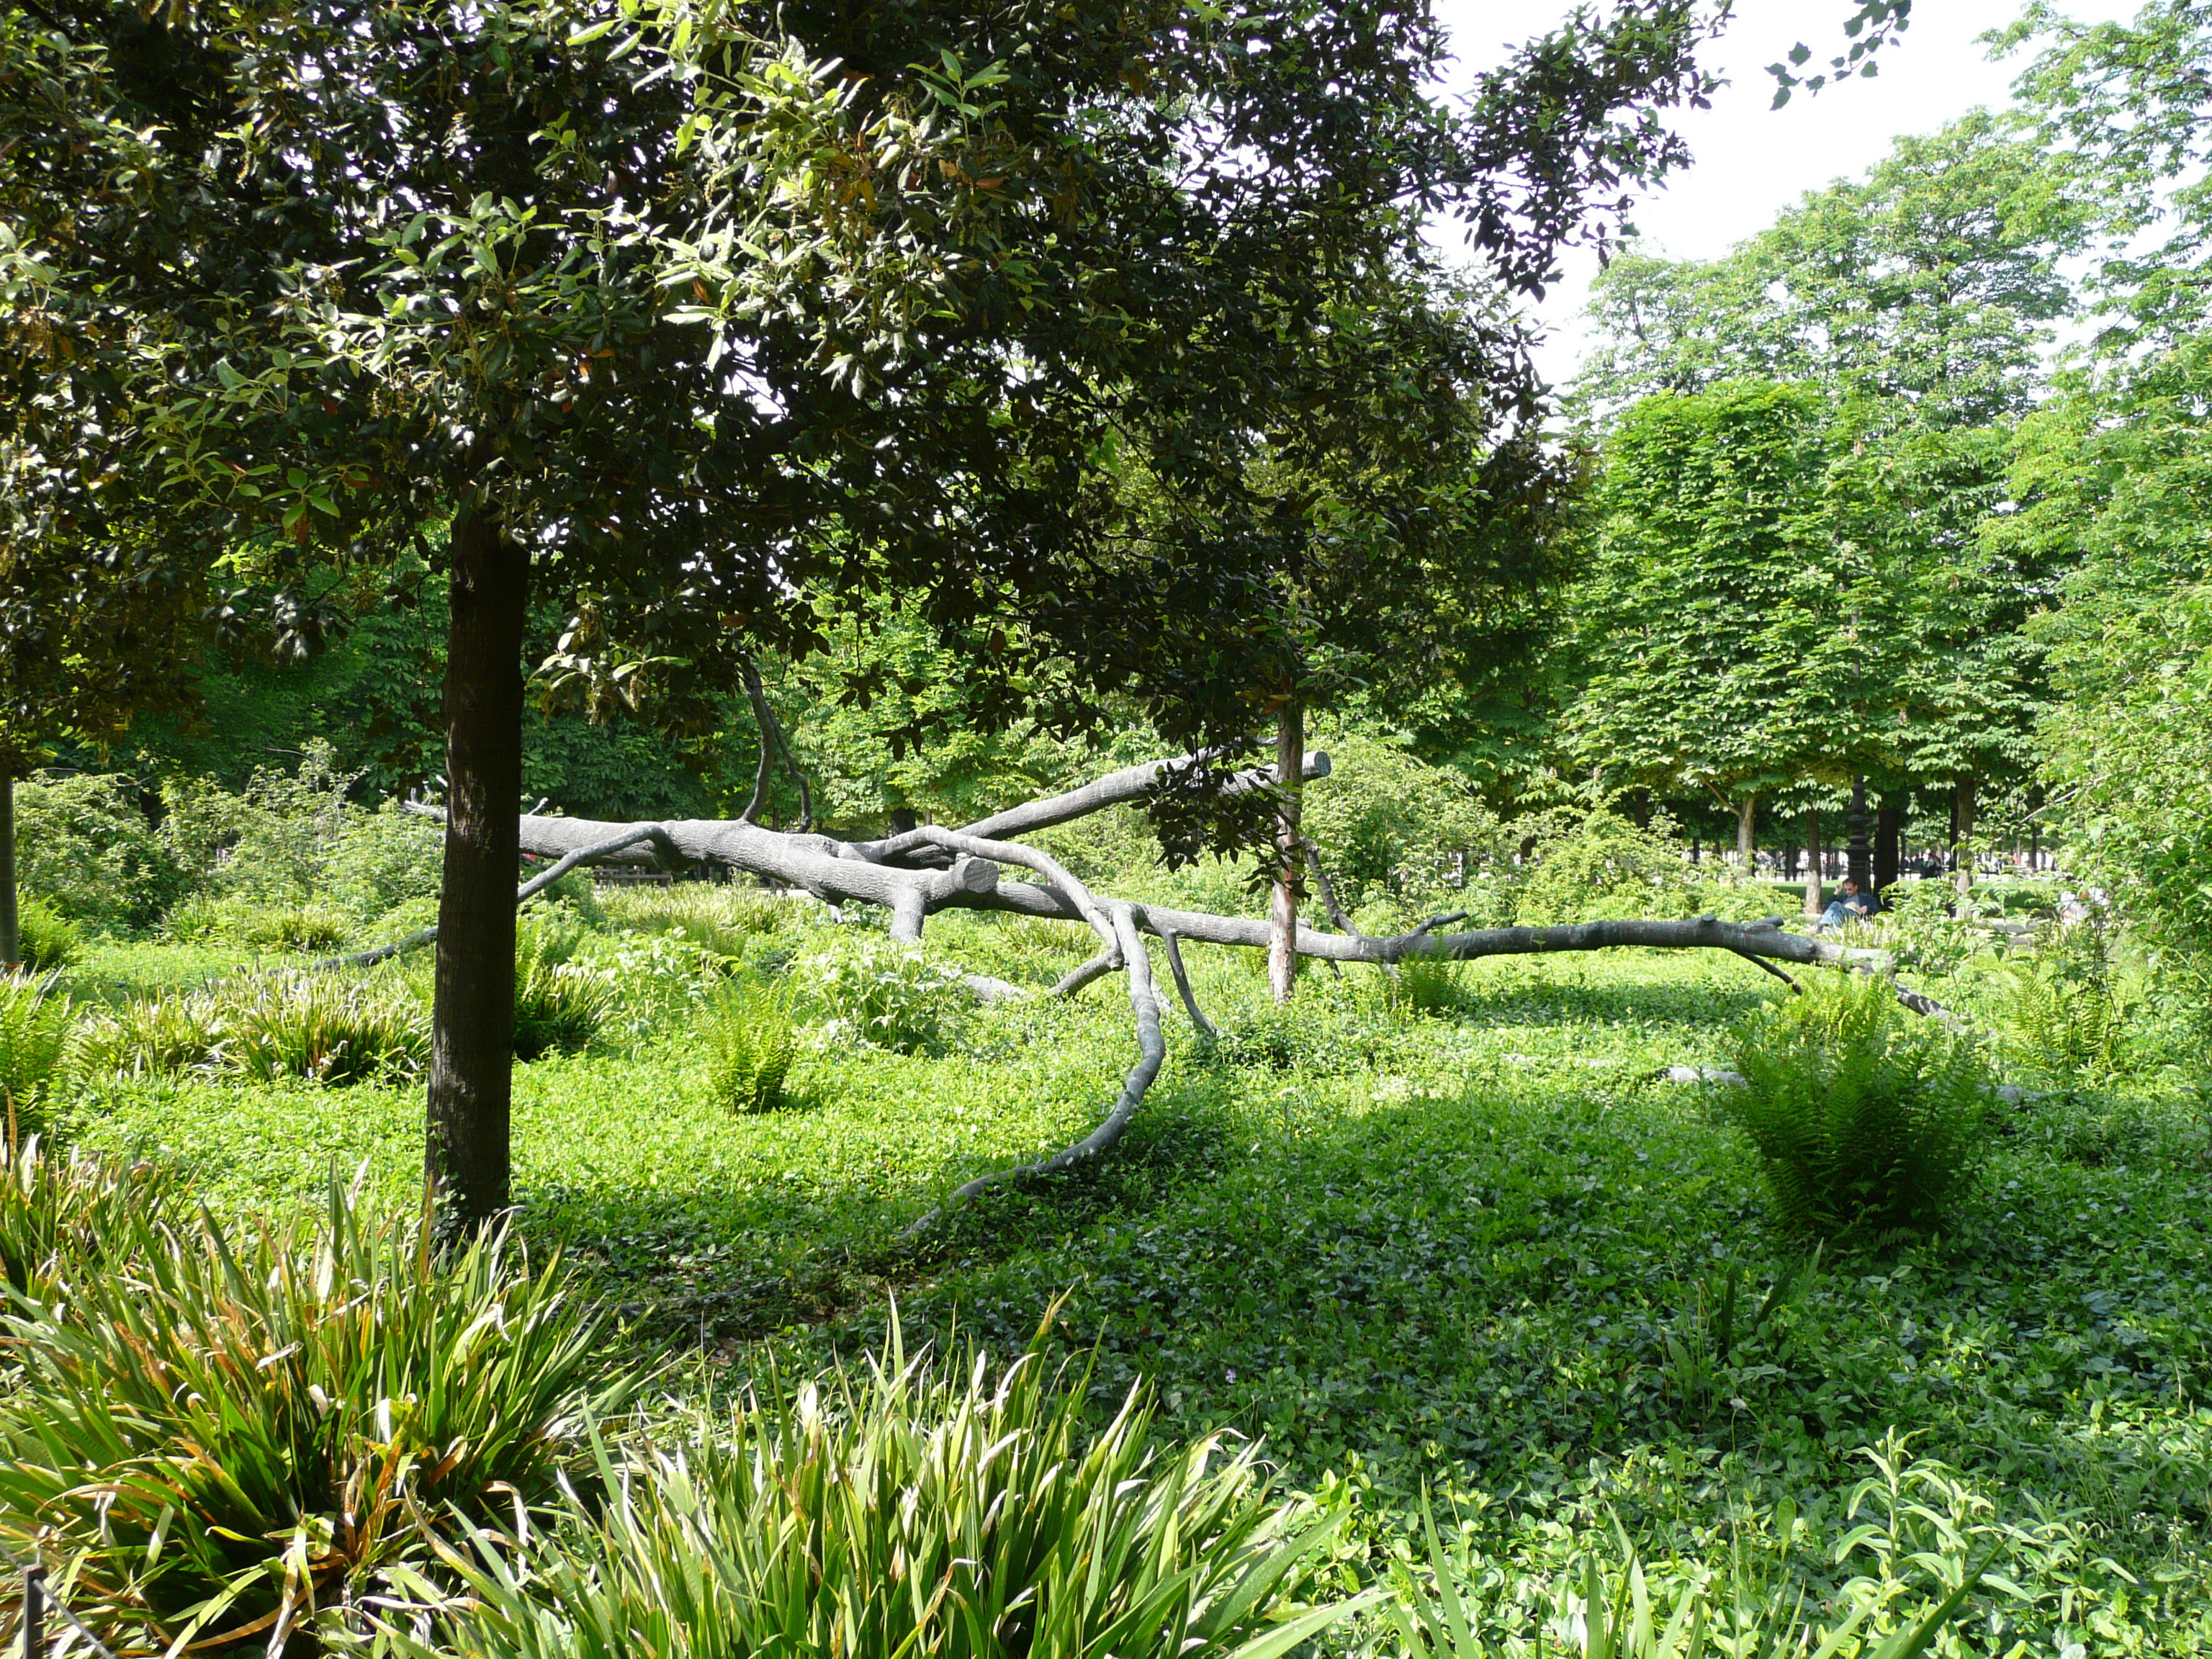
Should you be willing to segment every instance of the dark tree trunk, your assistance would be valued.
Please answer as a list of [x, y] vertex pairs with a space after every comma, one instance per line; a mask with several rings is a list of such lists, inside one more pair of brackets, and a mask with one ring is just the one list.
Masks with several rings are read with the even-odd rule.
[[1878, 806], [1876, 815], [1876, 830], [1874, 854], [1874, 876], [1876, 892], [1886, 891], [1899, 877], [1902, 858], [1903, 806], [1893, 797], [1886, 797]]
[[524, 643], [528, 592], [528, 552], [504, 537], [497, 520], [472, 507], [456, 519], [451, 542], [450, 623], [444, 709], [447, 730], [445, 859], [437, 946], [428, 1110], [426, 1176], [440, 1232], [446, 1237], [482, 1226], [510, 1203], [509, 1146]]
[[1277, 780], [1285, 799], [1276, 837], [1279, 872], [1273, 890], [1268, 962], [1271, 994], [1277, 1003], [1289, 1003], [1294, 993], [1297, 965], [1296, 942], [1301, 836], [1300, 811], [1304, 758], [1303, 705], [1294, 694], [1285, 699], [1280, 714], [1276, 756]]
[[1632, 817], [1638, 829], [1649, 831], [1652, 810], [1649, 789], [1638, 788], [1632, 794], [1630, 799]]
[[16, 875], [16, 831], [15, 805], [15, 779], [11, 775], [0, 775], [0, 969], [14, 973], [21, 967]]

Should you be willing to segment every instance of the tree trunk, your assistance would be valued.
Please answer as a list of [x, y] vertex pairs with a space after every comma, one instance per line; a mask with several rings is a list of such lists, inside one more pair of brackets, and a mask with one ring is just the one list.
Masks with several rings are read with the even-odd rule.
[[1885, 799], [1877, 808], [1873, 872], [1876, 892], [1884, 892], [1899, 879], [1901, 866], [1904, 814], [1902, 805], [1893, 798]]
[[1808, 808], [1805, 833], [1808, 868], [1803, 915], [1811, 919], [1819, 919], [1825, 908], [1823, 886], [1824, 865], [1818, 809]]
[[528, 553], [505, 537], [496, 518], [472, 507], [458, 516], [452, 532], [448, 657], [445, 687], [447, 811], [427, 1110], [426, 1181], [441, 1236], [480, 1228], [510, 1203], [509, 1147], [524, 645], [528, 593]]
[[1747, 793], [1737, 808], [1737, 861], [1748, 876], [1754, 869], [1755, 809], [1756, 794]]
[[1280, 714], [1276, 756], [1277, 778], [1284, 799], [1277, 835], [1278, 872], [1272, 894], [1268, 968], [1271, 994], [1277, 1003], [1289, 1003], [1294, 993], [1297, 966], [1297, 903], [1296, 885], [1301, 867], [1301, 803], [1304, 756], [1302, 702], [1293, 695], [1285, 699]]
[[11, 775], [0, 775], [0, 969], [12, 974], [21, 969], [16, 873], [16, 831], [15, 805], [15, 779]]
[[1956, 780], [1954, 793], [1954, 817], [1957, 846], [1954, 860], [1957, 891], [1963, 901], [1970, 893], [1973, 881], [1975, 857], [1972, 844], [1975, 832], [1976, 784], [1972, 776], [1962, 776]]

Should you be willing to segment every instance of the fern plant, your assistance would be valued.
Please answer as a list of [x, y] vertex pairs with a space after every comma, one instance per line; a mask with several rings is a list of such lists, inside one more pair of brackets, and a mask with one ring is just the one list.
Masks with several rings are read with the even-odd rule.
[[614, 982], [606, 973], [574, 961], [584, 930], [539, 916], [531, 916], [518, 927], [515, 978], [514, 1047], [516, 1058], [527, 1061], [552, 1052], [574, 1053], [588, 1047], [613, 1016], [617, 998]]
[[1801, 994], [1765, 1007], [1735, 1030], [1732, 1064], [1745, 1081], [1721, 1093], [1719, 1107], [1753, 1142], [1778, 1218], [1787, 1229], [1812, 1237], [1887, 1245], [1937, 1229], [1971, 1182], [1982, 1153], [1988, 1091], [1985, 1073], [1971, 1042], [1934, 1020], [1906, 1013], [1887, 978], [1835, 974], [1807, 976]]
[[0, 977], [0, 1132], [10, 1142], [41, 1121], [46, 1095], [66, 1054], [72, 1015], [68, 1000], [53, 994], [52, 981], [22, 973]]
[[2109, 1073], [2120, 1068], [2130, 1012], [2119, 987], [2106, 930], [2093, 919], [2051, 928], [2033, 956], [2006, 965], [1998, 975], [2006, 992], [1997, 1017], [2005, 1048], [2013, 1060], [2048, 1077]]
[[734, 1112], [752, 1113], [774, 1110], [783, 1103], [787, 1079], [796, 1054], [797, 1038], [789, 1006], [782, 996], [756, 981], [739, 980], [720, 984], [711, 992], [705, 1034], [708, 1049], [709, 1085], [715, 1101]]

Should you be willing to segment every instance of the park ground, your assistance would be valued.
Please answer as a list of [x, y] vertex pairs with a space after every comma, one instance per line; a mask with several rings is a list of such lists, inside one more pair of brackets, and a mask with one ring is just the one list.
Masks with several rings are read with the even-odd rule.
[[[2212, 1645], [2212, 1169], [2203, 1096], [2154, 1042], [2127, 1066], [2057, 1078], [2015, 1063], [2032, 1091], [1992, 1114], [1984, 1175], [1948, 1234], [1887, 1253], [1811, 1254], [1773, 1227], [1751, 1149], [1716, 1113], [1712, 1086], [1667, 1081], [1668, 1067], [1723, 1065], [1730, 1027], [1780, 988], [1730, 957], [1632, 951], [1468, 963], [1414, 1000], [1372, 973], [1307, 972], [1291, 1011], [1270, 1007], [1255, 954], [1190, 948], [1199, 994], [1228, 1036], [1210, 1044], [1174, 1014], [1167, 1068], [1117, 1155], [1084, 1177], [986, 1200], [903, 1237], [961, 1180], [1066, 1145], [1095, 1121], [1132, 1053], [1127, 1005], [1110, 980], [1070, 1004], [1029, 999], [962, 1012], [913, 1054], [805, 1035], [781, 1110], [734, 1115], [706, 1086], [694, 944], [645, 897], [595, 933], [625, 989], [595, 1044], [518, 1067], [514, 1142], [520, 1229], [537, 1250], [560, 1249], [626, 1320], [609, 1365], [665, 1364], [675, 1392], [720, 1394], [881, 1347], [895, 1317], [906, 1340], [1018, 1350], [1046, 1321], [1103, 1403], [1145, 1378], [1176, 1433], [1228, 1427], [1260, 1438], [1293, 1488], [1350, 1490], [1364, 1549], [1396, 1552], [1425, 1492], [1470, 1575], [1553, 1570], [1619, 1522], [1650, 1560], [1716, 1563], [1760, 1593], [1830, 1589], [1881, 1555], [1992, 1551], [2018, 1598], [1995, 1597], [1979, 1652], [2191, 1653]], [[252, 1084], [187, 1077], [112, 1081], [80, 1091], [58, 1131], [76, 1145], [176, 1165], [216, 1211], [258, 1220], [320, 1203], [334, 1175], [395, 1212], [420, 1204], [420, 1085]], [[83, 1001], [167, 994], [269, 961], [208, 945], [94, 943], [64, 982]], [[1036, 988], [1071, 964], [1079, 945], [1051, 924], [956, 915], [932, 924], [932, 954]], [[848, 930], [807, 920], [728, 947], [772, 970]], [[1996, 981], [1954, 958], [1921, 982], [1968, 1006]]]

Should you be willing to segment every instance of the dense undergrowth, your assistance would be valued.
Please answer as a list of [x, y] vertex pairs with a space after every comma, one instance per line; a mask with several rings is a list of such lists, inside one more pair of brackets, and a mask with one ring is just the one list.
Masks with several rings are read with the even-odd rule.
[[[1954, 925], [1893, 940], [1923, 962], [1923, 982], [1972, 1017], [1978, 1063], [2029, 1091], [1987, 1108], [1975, 1182], [1928, 1231], [1876, 1249], [1846, 1239], [1816, 1250], [1777, 1213], [1722, 1088], [1667, 1083], [1668, 1066], [1728, 1064], [1735, 1030], [1780, 988], [1742, 962], [1655, 953], [1486, 963], [1439, 971], [1417, 997], [1376, 975], [1309, 972], [1291, 1013], [1272, 1009], [1249, 954], [1190, 948], [1200, 995], [1229, 1035], [1207, 1044], [1176, 1016], [1170, 1065], [1121, 1153], [1085, 1179], [993, 1198], [907, 1243], [900, 1234], [961, 1179], [1062, 1145], [1089, 1126], [1131, 1045], [1119, 997], [974, 1006], [945, 963], [1041, 987], [1082, 952], [1061, 926], [951, 915], [933, 922], [925, 969], [902, 961], [865, 924], [830, 925], [810, 906], [723, 890], [678, 889], [549, 913], [568, 969], [605, 996], [589, 1041], [519, 1067], [515, 1119], [520, 1227], [534, 1243], [557, 1243], [629, 1331], [601, 1363], [671, 1353], [689, 1411], [884, 1348], [894, 1297], [908, 1338], [1018, 1352], [1060, 1297], [1054, 1346], [1090, 1351], [1098, 1421], [1143, 1377], [1170, 1441], [1226, 1429], [1256, 1437], [1290, 1486], [1348, 1512], [1330, 1571], [1346, 1591], [1395, 1562], [1407, 1587], [1436, 1577], [1417, 1516], [1431, 1504], [1446, 1574], [1501, 1641], [1588, 1611], [1577, 1563], [1632, 1539], [1659, 1601], [1698, 1583], [1712, 1620], [1798, 1605], [1827, 1626], [1880, 1600], [1892, 1626], [1990, 1557], [1947, 1643], [1965, 1652], [2191, 1652], [2211, 1647], [2212, 1413], [2198, 1404], [2212, 1356], [2212, 1171], [2186, 1029], [2134, 991], [2124, 1042], [2069, 1046], [2045, 1015], [2071, 943], [2002, 959]], [[259, 1081], [231, 1066], [161, 1068], [66, 1067], [40, 1109], [63, 1139], [182, 1171], [220, 1215], [313, 1211], [333, 1170], [361, 1169], [368, 1206], [398, 1215], [417, 1200], [420, 1096], [402, 1076]], [[284, 961], [234, 948], [92, 940], [53, 991], [84, 1013]], [[1376, 1615], [1337, 1638], [1419, 1646]], [[762, 1042], [781, 1068], [775, 1109], [757, 1088]], [[383, 981], [392, 996], [420, 995], [418, 966]]]

